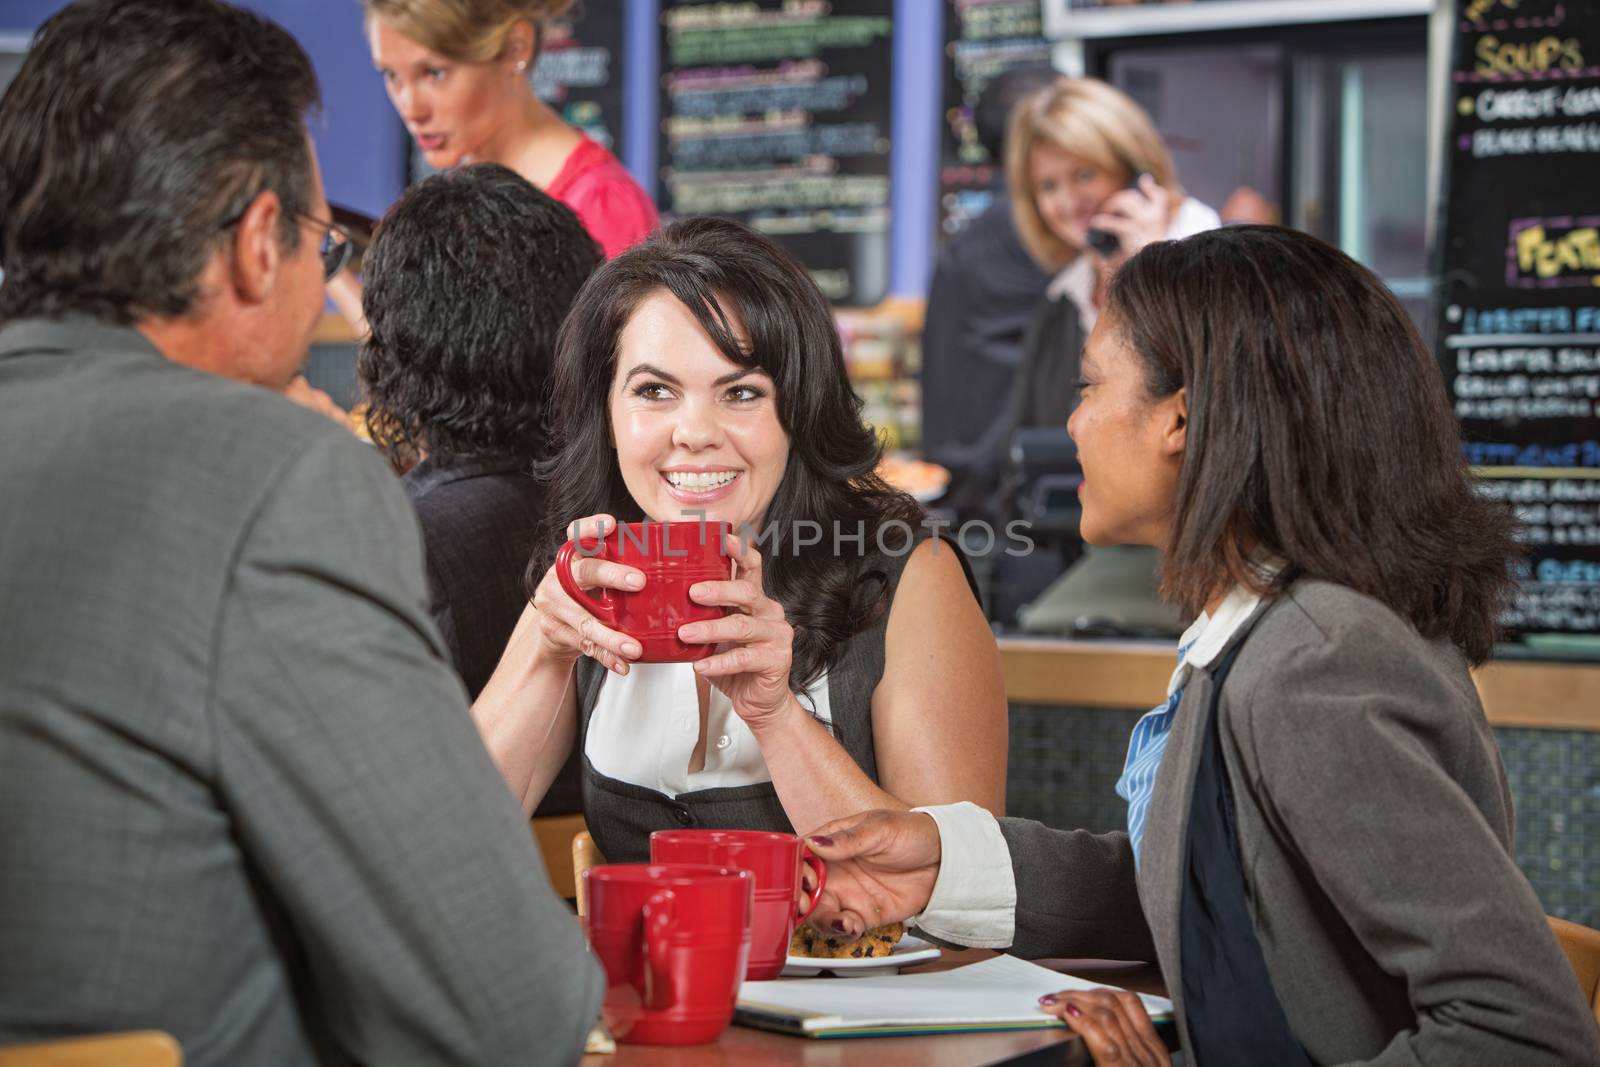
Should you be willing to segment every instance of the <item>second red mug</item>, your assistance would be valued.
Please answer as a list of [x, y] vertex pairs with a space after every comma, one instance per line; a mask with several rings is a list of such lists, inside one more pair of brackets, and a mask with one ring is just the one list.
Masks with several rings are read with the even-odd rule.
[[584, 872], [587, 902], [585, 932], [608, 977], [601, 1017], [618, 1041], [645, 1044], [688, 1045], [715, 1041], [731, 1019], [748, 960], [755, 879], [749, 872], [730, 867], [680, 864], [663, 865], [625, 864], [595, 866]]
[[[714, 643], [685, 643], [676, 634], [683, 624], [718, 618], [724, 614], [723, 608], [698, 604], [689, 597], [688, 588], [702, 581], [727, 580], [731, 575], [731, 562], [724, 549], [724, 538], [731, 528], [727, 522], [620, 523], [602, 540], [590, 535], [566, 542], [558, 551], [553, 565], [564, 591], [610, 628], [635, 638], [643, 649], [637, 663], [689, 662], [710, 656], [716, 648]], [[593, 594], [578, 587], [570, 568], [577, 555], [589, 555], [634, 567], [644, 572], [646, 585], [636, 592], [604, 588]]]
[[[726, 830], [664, 830], [651, 834], [651, 861], [660, 864], [713, 864], [747, 870], [755, 877], [754, 911], [747, 980], [767, 980], [780, 976], [795, 925], [809, 917], [819, 901], [826, 882], [826, 862], [812, 854], [799, 837], [790, 833]], [[803, 912], [795, 912], [803, 862], [809, 862], [817, 873], [817, 883]]]

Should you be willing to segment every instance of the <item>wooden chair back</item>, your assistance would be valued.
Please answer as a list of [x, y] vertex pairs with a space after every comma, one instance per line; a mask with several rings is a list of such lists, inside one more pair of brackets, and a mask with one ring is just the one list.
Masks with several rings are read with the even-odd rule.
[[583, 879], [583, 872], [594, 866], [600, 865], [606, 862], [595, 845], [591, 836], [585, 829], [572, 840], [571, 850], [573, 878], [576, 884], [576, 909], [580, 918], [586, 916], [587, 912], [586, 894]]
[[557, 895], [570, 900], [575, 898], [576, 890], [573, 867], [569, 860], [574, 839], [579, 834], [586, 834], [586, 822], [581, 814], [536, 817], [531, 820], [532, 829], [545, 864], [549, 880]]
[[1600, 1022], [1600, 931], [1566, 920], [1554, 917], [1546, 917], [1578, 979], [1580, 987], [1596, 1018]]
[[48, 1041], [0, 1048], [0, 1067], [182, 1067], [183, 1057], [179, 1043], [169, 1034], [159, 1031], [137, 1031]]

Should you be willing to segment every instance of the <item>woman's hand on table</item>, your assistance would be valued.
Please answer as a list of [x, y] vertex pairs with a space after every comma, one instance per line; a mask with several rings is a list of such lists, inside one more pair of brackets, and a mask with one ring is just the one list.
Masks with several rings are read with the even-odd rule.
[[[643, 653], [636, 639], [609, 628], [564, 590], [553, 564], [542, 578], [531, 601], [539, 619], [538, 639], [540, 654], [558, 661], [572, 662], [581, 656], [589, 656], [616, 674], [627, 675], [630, 662]], [[643, 588], [646, 576], [639, 569], [578, 552], [571, 561], [571, 575], [581, 589], [608, 588], [632, 592]], [[568, 527], [568, 538], [603, 538], [617, 525], [613, 516], [601, 514], [582, 518]]]
[[1133, 992], [1105, 990], [1068, 990], [1040, 998], [1041, 1010], [1058, 1017], [1071, 1029], [1082, 1037], [1095, 1063], [1104, 1067], [1111, 1065], [1128, 1065], [1132, 1067], [1170, 1067], [1172, 1061], [1140, 998]]
[[735, 534], [725, 534], [725, 552], [738, 563], [733, 580], [700, 582], [691, 587], [688, 595], [698, 604], [725, 608], [729, 612], [720, 619], [692, 622], [679, 627], [678, 638], [688, 643], [717, 644], [714, 655], [694, 663], [694, 670], [728, 696], [736, 713], [756, 732], [801, 709], [789, 686], [794, 633], [781, 604], [765, 594], [761, 554]]
[[844, 937], [857, 938], [869, 929], [915, 916], [926, 909], [937, 878], [942, 852], [938, 827], [933, 818], [925, 813], [881, 810], [827, 823], [807, 837], [807, 845], [828, 864], [827, 882], [810, 922], [819, 929]]

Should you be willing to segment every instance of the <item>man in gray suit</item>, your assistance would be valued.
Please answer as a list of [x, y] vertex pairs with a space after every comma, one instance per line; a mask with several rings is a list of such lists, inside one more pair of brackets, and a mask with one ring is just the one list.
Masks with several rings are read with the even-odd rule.
[[322, 304], [331, 223], [303, 117], [318, 93], [306, 54], [275, 24], [212, 0], [75, 3], [46, 23], [0, 107], [0, 676], [0, 1043], [96, 1031], [159, 1027], [177, 1036], [191, 1065], [576, 1063], [604, 984], [571, 915], [550, 891], [526, 822], [484, 750], [428, 612], [419, 532], [403, 491], [379, 459], [345, 432], [275, 393], [294, 378]]

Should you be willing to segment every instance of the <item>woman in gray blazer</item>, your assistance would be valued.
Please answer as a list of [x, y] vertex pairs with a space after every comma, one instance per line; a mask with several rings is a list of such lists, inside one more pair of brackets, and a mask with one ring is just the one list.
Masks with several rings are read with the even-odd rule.
[[[904, 916], [935, 937], [1037, 957], [1121, 957], [1159, 960], [1175, 1005], [1177, 1034], [1191, 1064], [1600, 1064], [1596, 1024], [1512, 854], [1513, 809], [1497, 748], [1467, 667], [1490, 656], [1514, 550], [1510, 516], [1474, 493], [1438, 368], [1400, 306], [1377, 277], [1320, 240], [1287, 230], [1252, 225], [1149, 246], [1119, 272], [1083, 357], [1082, 399], [1069, 423], [1085, 471], [1082, 530], [1086, 542], [1148, 544], [1164, 550], [1163, 592], [1199, 620], [1183, 638], [1168, 701], [1136, 725], [1118, 792], [1129, 801], [1128, 833], [1067, 832], [953, 805], [909, 813], [878, 812], [822, 826], [810, 840], [831, 865], [825, 901], [813, 919], [845, 935]], [[1042, 1005], [1084, 1036], [1099, 1063], [1166, 1064], [1169, 1053], [1132, 995], [1060, 993]]]

